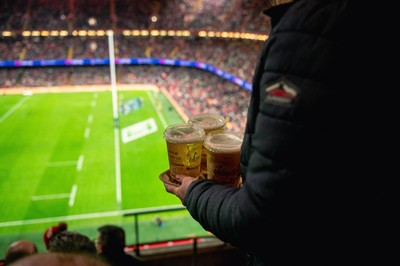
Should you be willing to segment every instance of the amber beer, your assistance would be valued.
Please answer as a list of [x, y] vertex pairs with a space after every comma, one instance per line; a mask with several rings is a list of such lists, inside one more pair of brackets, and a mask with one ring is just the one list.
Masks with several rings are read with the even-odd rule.
[[208, 178], [226, 186], [238, 187], [240, 182], [240, 151], [242, 143], [242, 136], [240, 133], [225, 131], [223, 132], [212, 132], [207, 135], [204, 141], [204, 145], [207, 151], [207, 160]]
[[201, 154], [203, 141], [205, 136], [204, 130], [200, 127], [187, 124], [177, 124], [168, 126], [164, 131], [164, 137], [166, 141], [167, 147], [170, 171], [170, 179], [175, 180], [177, 174], [182, 174], [194, 177], [198, 177], [200, 173]]
[[[203, 128], [205, 132], [206, 136], [209, 133], [219, 131], [223, 131], [225, 127], [226, 123], [226, 122], [223, 116], [216, 114], [207, 113], [203, 113], [201, 114], [195, 115], [189, 118], [188, 123], [189, 124], [193, 125], [197, 125]], [[207, 153], [205, 148], [203, 144], [202, 150], [201, 165], [201, 173], [205, 176], [208, 174], [207, 169]]]

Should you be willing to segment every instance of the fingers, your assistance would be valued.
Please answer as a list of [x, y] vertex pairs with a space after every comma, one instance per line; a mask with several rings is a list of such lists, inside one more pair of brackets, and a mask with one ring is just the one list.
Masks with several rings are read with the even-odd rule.
[[175, 180], [179, 183], [179, 186], [172, 185], [167, 183], [164, 183], [165, 188], [167, 192], [177, 195], [179, 187], [182, 183], [182, 179], [186, 177], [183, 175], [178, 174], [178, 175], [175, 176]]
[[171, 184], [164, 183], [164, 188], [165, 186], [166, 191], [172, 194], [173, 194], [181, 200], [181, 201], [183, 205], [183, 196], [181, 196], [182, 193], [178, 190], [180, 190], [180, 186], [171, 185]]
[[173, 185], [166, 183], [164, 183], [164, 188], [165, 186], [166, 191], [177, 196], [182, 202], [182, 204], [186, 193], [189, 186], [196, 178], [191, 177], [189, 176], [178, 174], [175, 178], [180, 185], [178, 186]]
[[186, 177], [189, 177], [181, 174], [177, 174], [175, 177], [175, 178], [178, 182], [178, 183], [182, 184], [182, 180]]
[[195, 180], [195, 178], [193, 178], [193, 177], [180, 174], [177, 174], [176, 176], [176, 180], [181, 184], [187, 181], [188, 180], [193, 181], [191, 180]]
[[178, 187], [167, 183], [164, 183], [164, 186], [167, 192], [174, 194], [176, 194], [176, 191]]

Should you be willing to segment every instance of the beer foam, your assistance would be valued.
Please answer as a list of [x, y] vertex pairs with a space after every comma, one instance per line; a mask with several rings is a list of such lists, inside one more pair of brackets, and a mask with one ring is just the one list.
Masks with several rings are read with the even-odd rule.
[[223, 116], [221, 116], [217, 114], [199, 114], [194, 116], [193, 116], [189, 119], [188, 123], [190, 124], [194, 124], [198, 125], [204, 129], [204, 130], [209, 131], [217, 129], [222, 128], [225, 126], [226, 122]]
[[228, 153], [239, 152], [241, 148], [242, 142], [243, 141], [241, 135], [237, 133], [222, 132], [218, 132], [216, 133], [211, 133], [207, 135], [204, 142], [204, 146], [209, 150], [215, 153]]
[[167, 127], [164, 132], [164, 137], [168, 142], [173, 143], [189, 143], [200, 142], [204, 141], [205, 133], [203, 129], [197, 126], [186, 124], [175, 124], [177, 125], [172, 125]]

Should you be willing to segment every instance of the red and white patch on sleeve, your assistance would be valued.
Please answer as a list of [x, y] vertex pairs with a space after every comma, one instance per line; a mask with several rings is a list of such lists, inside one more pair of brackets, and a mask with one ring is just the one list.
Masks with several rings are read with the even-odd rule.
[[282, 106], [287, 107], [291, 107], [291, 105], [298, 93], [298, 89], [293, 85], [283, 79], [279, 79], [266, 87], [265, 90], [266, 95], [265, 98], [265, 102], [270, 104]]

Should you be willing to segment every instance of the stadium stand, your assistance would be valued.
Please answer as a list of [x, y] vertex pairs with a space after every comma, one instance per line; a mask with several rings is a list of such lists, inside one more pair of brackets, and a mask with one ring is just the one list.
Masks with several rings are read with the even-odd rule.
[[[260, 40], [252, 40], [237, 38], [224, 38], [220, 35], [201, 38], [197, 34], [201, 31], [228, 31], [266, 34], [269, 30], [267, 18], [260, 14], [268, 1], [256, 0], [236, 0], [228, 1], [206, 0], [193, 1], [189, 0], [171, 0], [167, 1], [155, 0], [88, 0], [84, 1], [56, 0], [3, 0], [0, 4], [0, 61], [11, 60], [71, 59], [82, 58], [108, 58], [108, 44], [105, 36], [100, 37], [89, 34], [82, 36], [76, 33], [80, 30], [94, 31], [112, 29], [117, 33], [115, 37], [115, 58], [168, 58], [184, 60], [193, 60], [209, 64], [246, 81], [251, 82], [257, 56], [262, 44]], [[165, 91], [182, 106], [188, 116], [207, 110], [220, 113], [229, 119], [228, 127], [234, 130], [244, 129], [245, 117], [251, 92], [206, 71], [183, 67], [138, 65], [140, 66], [120, 65], [116, 68], [117, 84], [153, 84]], [[237, 265], [243, 265], [243, 255], [241, 251], [214, 238], [206, 239], [189, 239], [179, 241], [152, 243], [140, 246], [144, 265]], [[24, 67], [8, 68], [0, 67], [0, 94], [5, 90], [22, 87], [44, 87], [79, 85], [110, 84], [109, 66], [88, 66], [86, 67]], [[191, 30], [192, 36], [126, 36], [121, 33], [126, 30]], [[64, 31], [65, 35], [52, 36], [51, 31]], [[135, 252], [135, 246], [127, 246], [127, 252]], [[41, 31], [50, 31], [47, 36], [42, 36]]]

